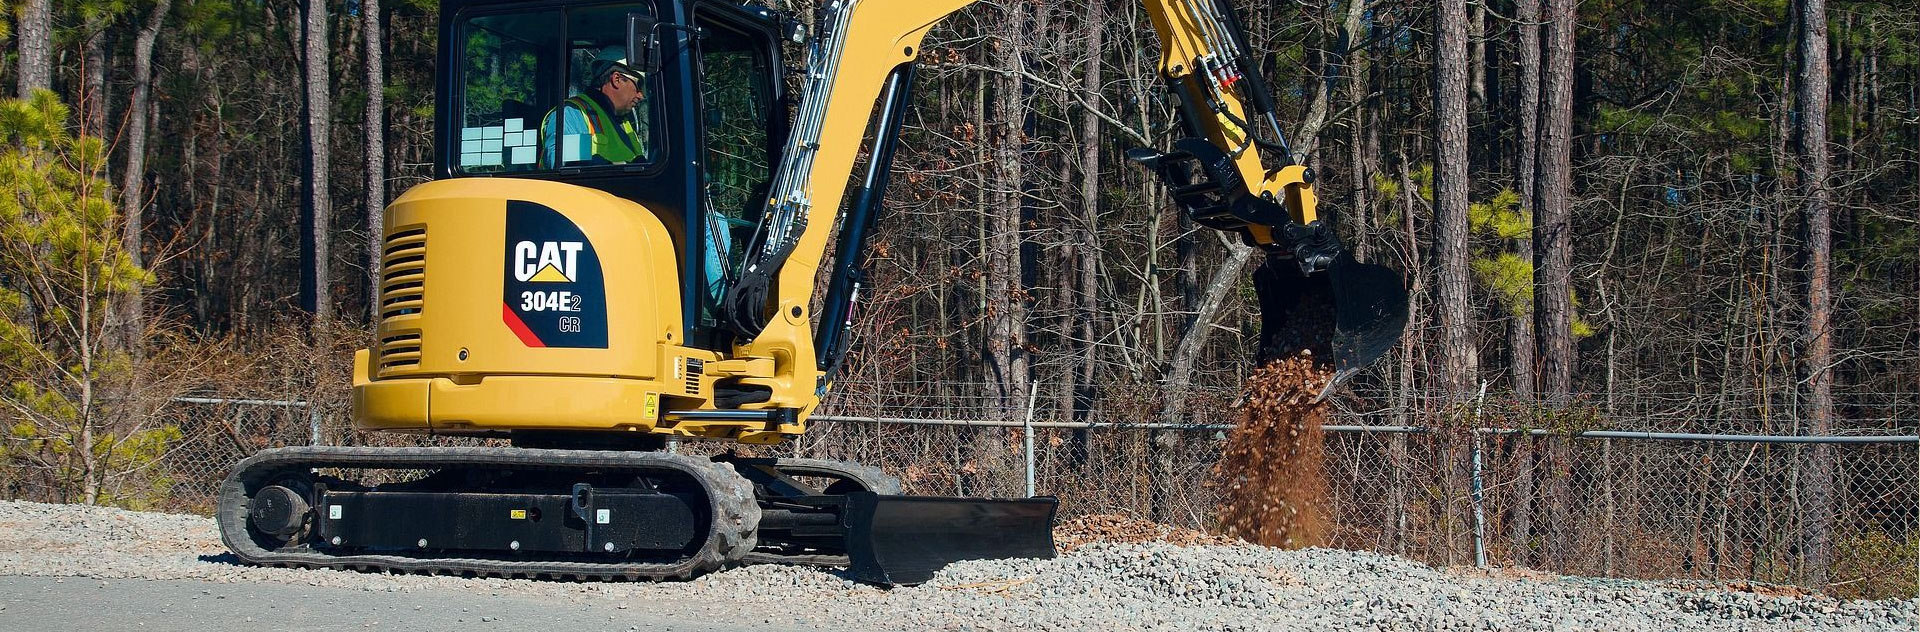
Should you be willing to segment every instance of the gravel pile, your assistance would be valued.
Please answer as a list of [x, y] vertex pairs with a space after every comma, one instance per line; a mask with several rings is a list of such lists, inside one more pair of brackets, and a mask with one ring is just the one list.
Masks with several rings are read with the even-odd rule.
[[1920, 600], [1838, 601], [1819, 596], [1771, 596], [1704, 586], [1440, 569], [1386, 555], [1321, 549], [1290, 551], [1250, 546], [1182, 546], [1161, 542], [1086, 545], [1055, 560], [980, 561], [955, 564], [924, 586], [886, 590], [851, 582], [827, 570], [755, 565], [676, 584], [592, 584], [396, 575], [242, 567], [226, 561], [208, 518], [0, 501], [0, 575], [87, 577], [97, 579], [191, 579], [227, 583], [266, 582], [404, 593], [430, 601], [438, 595], [532, 596], [557, 604], [606, 612], [611, 629], [645, 629], [649, 613], [672, 612], [753, 624], [881, 630], [1266, 630], [1325, 629], [1398, 630], [1920, 630]]

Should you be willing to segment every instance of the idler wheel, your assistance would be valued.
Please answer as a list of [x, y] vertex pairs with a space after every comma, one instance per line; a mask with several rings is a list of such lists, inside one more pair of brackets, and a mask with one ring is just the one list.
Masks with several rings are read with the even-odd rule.
[[271, 485], [260, 490], [249, 502], [249, 517], [255, 529], [284, 539], [298, 532], [304, 525], [310, 506], [303, 496], [291, 489], [278, 485]]

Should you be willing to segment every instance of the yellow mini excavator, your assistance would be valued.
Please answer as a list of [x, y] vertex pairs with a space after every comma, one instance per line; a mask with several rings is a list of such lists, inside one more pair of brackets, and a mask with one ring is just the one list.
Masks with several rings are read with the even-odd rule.
[[[898, 481], [871, 467], [823, 460], [685, 456], [666, 447], [679, 437], [771, 445], [802, 434], [849, 342], [867, 238], [880, 208], [922, 38], [935, 23], [974, 0], [828, 0], [809, 18], [721, 0], [443, 0], [437, 78], [436, 179], [407, 191], [386, 209], [376, 342], [354, 358], [354, 423], [363, 430], [509, 439], [512, 447], [290, 447], [262, 451], [238, 464], [219, 492], [218, 524], [227, 547], [249, 564], [517, 577], [667, 579], [757, 560], [846, 565], [854, 579], [887, 584], [919, 583], [951, 560], [1051, 556], [1055, 500], [903, 496]], [[1262, 356], [1305, 345], [1330, 345], [1342, 378], [1386, 352], [1405, 326], [1405, 293], [1394, 271], [1353, 261], [1316, 213], [1312, 172], [1289, 157], [1270, 96], [1226, 0], [1143, 0], [1163, 45], [1162, 73], [1189, 137], [1167, 149], [1128, 152], [1169, 184], [1174, 201], [1202, 225], [1239, 234], [1268, 253], [1256, 280], [1263, 311]], [[818, 314], [815, 279], [831, 237], [838, 244]], [[782, 47], [806, 51], [797, 82], [788, 82]], [[1330, 342], [1277, 332], [1330, 330]]]

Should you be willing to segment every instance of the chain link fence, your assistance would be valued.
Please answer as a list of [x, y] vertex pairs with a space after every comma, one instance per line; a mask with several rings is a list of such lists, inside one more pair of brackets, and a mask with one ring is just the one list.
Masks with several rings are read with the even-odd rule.
[[[1798, 484], [1813, 445], [1807, 437], [1657, 436], [1631, 433], [1572, 436], [1482, 428], [1452, 435], [1423, 428], [1342, 425], [1326, 427], [1328, 546], [1393, 553], [1440, 565], [1487, 563], [1580, 575], [1664, 579], [1745, 580], [1787, 584], [1823, 584], [1838, 595], [1920, 596], [1916, 565], [1919, 448], [1914, 437], [1851, 437], [1848, 443], [1826, 444], [1834, 457], [1834, 494], [1821, 510]], [[1213, 469], [1224, 439], [1222, 428], [1118, 425], [1066, 428], [1049, 425], [1032, 429], [1034, 488], [1038, 494], [1059, 496], [1068, 514], [1121, 513], [1199, 529], [1211, 529], [1221, 500]], [[1027, 431], [1020, 422], [831, 418], [817, 422], [801, 452], [813, 456], [876, 463], [900, 475], [909, 494], [1022, 496]], [[1822, 569], [1807, 569], [1802, 535], [1818, 511], [1830, 526], [1832, 555], [1823, 581], [1812, 581]]]
[[[1856, 415], [1825, 439], [1794, 432], [1732, 436], [1729, 431], [1794, 429], [1789, 419], [1682, 414], [1702, 405], [1698, 397], [1646, 398], [1573, 421], [1489, 403], [1364, 394], [1341, 399], [1325, 439], [1329, 546], [1392, 553], [1439, 565], [1516, 565], [1568, 574], [1630, 578], [1752, 581], [1818, 587], [1840, 596], [1920, 597], [1920, 442], [1914, 438], [1912, 401], [1888, 396], [1886, 405], [1853, 404], [1882, 416]], [[754, 448], [764, 454], [834, 458], [878, 465], [901, 478], [907, 494], [1021, 496], [1029, 492], [1060, 497], [1065, 516], [1114, 512], [1191, 528], [1210, 529], [1221, 497], [1212, 483], [1216, 461], [1237, 412], [1232, 391], [1197, 389], [1186, 396], [1192, 416], [1176, 420], [1148, 417], [1165, 393], [1154, 388], [1101, 393], [1099, 406], [1061, 415], [1075, 402], [1043, 391], [989, 400], [964, 384], [842, 384], [814, 416], [809, 433], [789, 445]], [[290, 445], [380, 445], [473, 444], [473, 440], [353, 432], [347, 402], [182, 396], [161, 409], [153, 423], [180, 429], [158, 458], [115, 480], [143, 490], [145, 507], [209, 514], [220, 482], [233, 463], [262, 448]], [[1808, 488], [1816, 466], [1831, 474], [1824, 494]], [[732, 446], [688, 443], [684, 449], [705, 453]]]
[[[1484, 563], [1590, 576], [1761, 582], [1816, 587], [1841, 596], [1920, 597], [1920, 438], [1914, 437], [1914, 396], [1851, 394], [1847, 426], [1818, 437], [1800, 433], [1734, 434], [1797, 428], [1791, 406], [1754, 417], [1752, 409], [1680, 394], [1617, 398], [1610, 408], [1583, 402], [1574, 415], [1504, 402], [1364, 393], [1341, 399], [1325, 437], [1326, 511], [1332, 526], [1327, 546], [1393, 553], [1439, 565]], [[927, 384], [850, 388], [828, 402], [796, 449], [802, 454], [878, 464], [901, 476], [909, 494], [1018, 496], [1028, 492], [1059, 496], [1067, 514], [1118, 513], [1199, 529], [1211, 529], [1221, 500], [1214, 466], [1237, 414], [1233, 391], [1201, 389], [1188, 394], [1190, 418], [1142, 422], [1142, 415], [1106, 406], [1063, 421], [1044, 394], [1027, 396], [1034, 410], [962, 395], [967, 389]], [[1155, 410], [1150, 390], [1130, 410]], [[1823, 494], [1813, 484], [1816, 467], [1827, 473]]]

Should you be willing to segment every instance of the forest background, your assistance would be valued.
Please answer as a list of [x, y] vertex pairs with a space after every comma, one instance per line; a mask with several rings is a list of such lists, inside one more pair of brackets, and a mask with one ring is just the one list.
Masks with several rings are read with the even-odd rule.
[[[1316, 169], [1322, 206], [1358, 257], [1406, 271], [1414, 306], [1406, 342], [1356, 381], [1347, 409], [1442, 408], [1486, 391], [1518, 415], [1504, 425], [1566, 429], [1641, 410], [1685, 411], [1663, 423], [1713, 431], [1790, 434], [1914, 430], [1920, 376], [1920, 6], [1894, 1], [1377, 0], [1328, 3], [1239, 3], [1297, 154]], [[347, 353], [367, 340], [381, 205], [429, 173], [437, 6], [432, 0], [6, 0], [0, 16], [0, 82], [18, 93], [0, 111], [0, 370], [6, 378], [5, 496], [151, 505], [156, 482], [139, 474], [190, 433], [158, 413], [184, 395], [344, 401]], [[1187, 221], [1147, 172], [1121, 158], [1126, 146], [1168, 146], [1177, 118], [1154, 73], [1158, 47], [1138, 4], [1120, 0], [998, 0], [965, 10], [930, 34], [873, 257], [871, 290], [844, 385], [851, 393], [910, 393], [1017, 419], [1037, 391], [1037, 414], [1053, 419], [1214, 421], [1252, 366], [1254, 251]], [[1834, 473], [1830, 453], [1810, 449], [1796, 479], [1817, 500]]]

